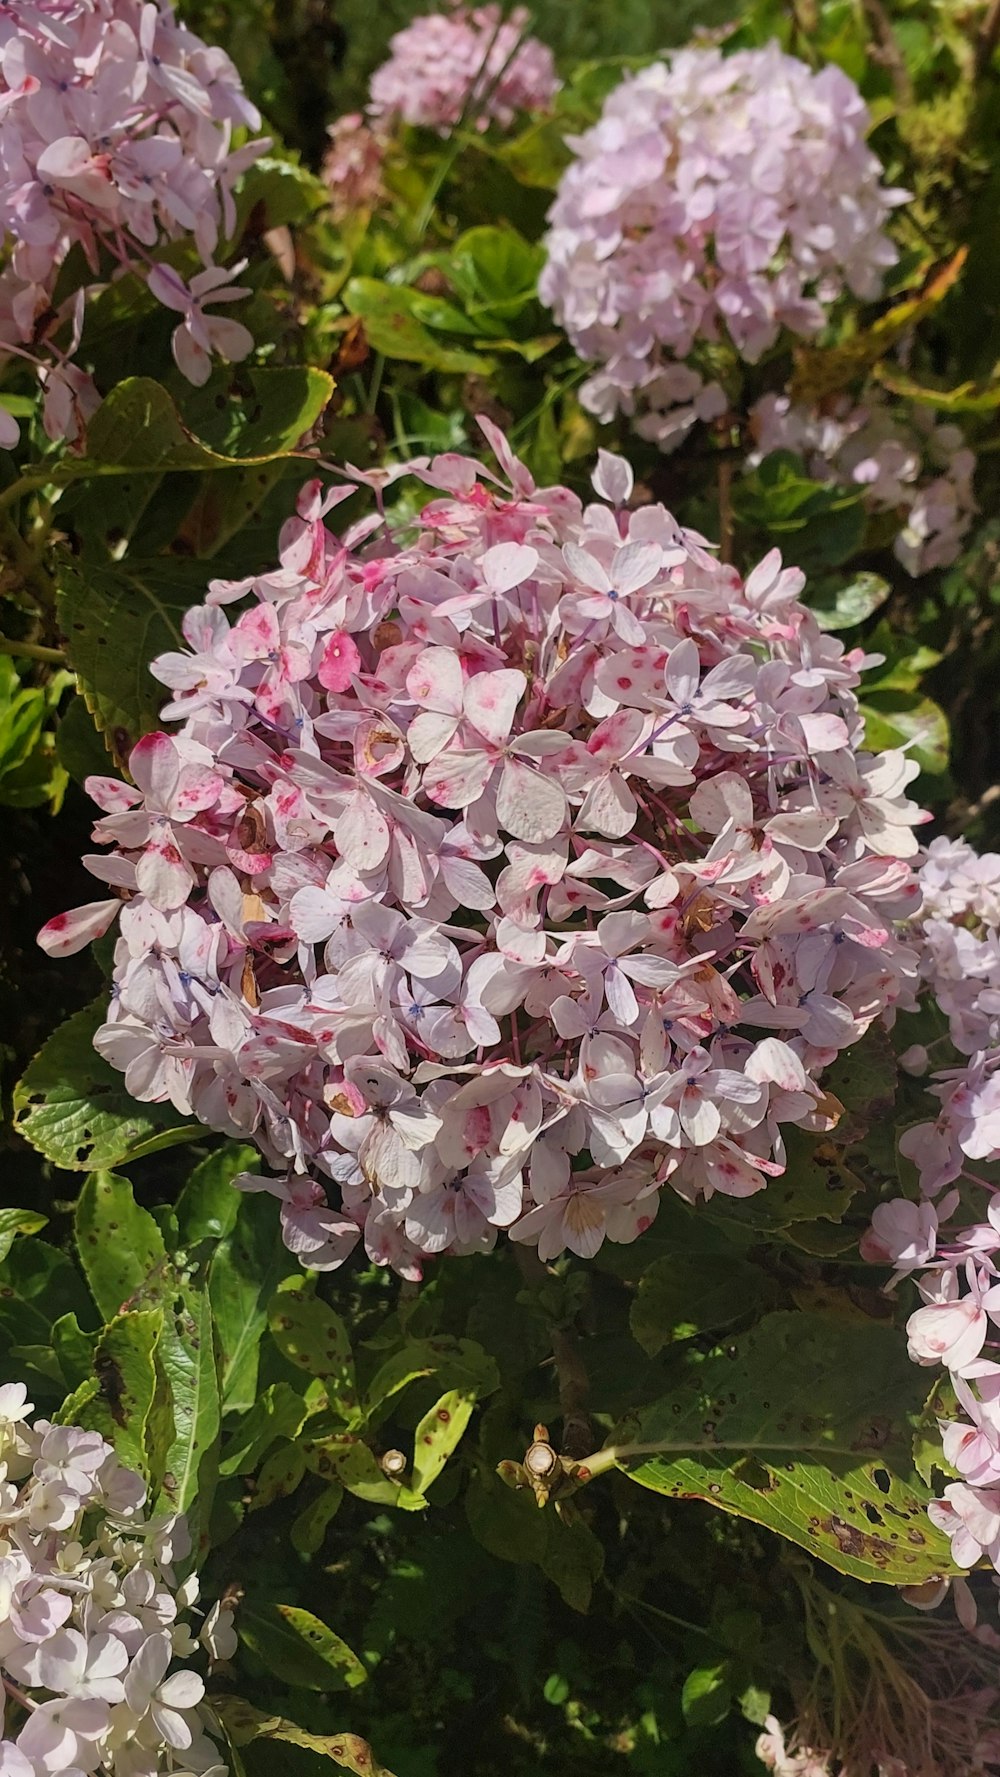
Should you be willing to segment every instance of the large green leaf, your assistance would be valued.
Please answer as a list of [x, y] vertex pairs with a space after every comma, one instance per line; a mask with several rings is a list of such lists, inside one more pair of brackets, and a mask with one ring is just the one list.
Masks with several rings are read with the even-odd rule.
[[443, 372], [487, 374], [493, 367], [489, 357], [443, 343], [417, 315], [428, 311], [420, 292], [386, 284], [378, 278], [354, 277], [346, 286], [344, 300], [350, 312], [361, 318], [368, 343], [389, 358], [415, 362]]
[[367, 1670], [346, 1643], [309, 1611], [282, 1604], [255, 1602], [251, 1599], [242, 1606], [237, 1620], [240, 1636], [265, 1664], [270, 1675], [293, 1687], [323, 1691], [338, 1691], [355, 1688], [367, 1680]]
[[359, 1424], [369, 1420], [376, 1423], [385, 1416], [390, 1402], [414, 1381], [434, 1374], [446, 1387], [460, 1389], [479, 1397], [492, 1393], [500, 1385], [496, 1362], [475, 1341], [445, 1337], [411, 1342], [383, 1363], [369, 1384], [363, 1408], [358, 1417]]
[[93, 1047], [93, 1037], [107, 1014], [104, 999], [93, 1002], [57, 1028], [28, 1067], [14, 1091], [14, 1125], [20, 1135], [58, 1167], [82, 1171], [109, 1168], [190, 1138], [199, 1126], [184, 1121], [170, 1104], [137, 1104], [126, 1091], [122, 1075], [99, 1056]]
[[474, 1393], [460, 1390], [450, 1390], [440, 1397], [418, 1423], [414, 1436], [414, 1456], [412, 1468], [412, 1484], [415, 1491], [425, 1493], [439, 1475], [464, 1434], [476, 1403]]
[[240, 371], [236, 398], [222, 398], [217, 378], [188, 400], [183, 416], [165, 387], [150, 377], [129, 377], [116, 385], [88, 424], [86, 455], [66, 458], [49, 472], [48, 480], [64, 484], [94, 477], [182, 471], [220, 471], [266, 463], [292, 453], [313, 426], [333, 392], [333, 381], [325, 372], [303, 367]]
[[687, 1362], [666, 1397], [629, 1420], [598, 1466], [612, 1460], [637, 1483], [673, 1498], [699, 1498], [770, 1529], [860, 1580], [906, 1585], [955, 1571], [946, 1539], [925, 1515], [931, 1493], [915, 1473], [912, 1457], [913, 1426], [920, 1412], [923, 1389], [896, 1328], [881, 1322], [798, 1312], [773, 1313], [717, 1354]]
[[447, 256], [447, 274], [464, 301], [466, 314], [483, 333], [501, 335], [536, 328], [543, 315], [537, 302], [537, 282], [545, 259], [541, 247], [528, 242], [512, 227], [480, 226], [464, 232]]
[[168, 1256], [159, 1227], [148, 1211], [136, 1204], [129, 1180], [110, 1173], [93, 1173], [85, 1182], [75, 1210], [75, 1236], [81, 1263], [99, 1312], [105, 1321], [111, 1322], [127, 1302], [161, 1289]]
[[296, 1438], [307, 1416], [308, 1408], [302, 1396], [286, 1381], [277, 1381], [264, 1390], [248, 1413], [241, 1417], [232, 1437], [226, 1446], [218, 1468], [221, 1476], [252, 1473], [276, 1441]]
[[123, 764], [136, 740], [159, 724], [159, 712], [168, 697], [165, 688], [149, 674], [149, 662], [159, 654], [185, 647], [180, 627], [184, 613], [204, 597], [208, 571], [197, 562], [165, 557], [143, 559], [130, 557], [121, 562], [87, 564], [64, 562], [59, 571], [58, 612], [68, 657], [77, 675], [79, 687], [98, 728], [107, 734]]
[[33, 1235], [47, 1225], [47, 1217], [37, 1212], [18, 1209], [12, 1207], [0, 1209], [0, 1263], [6, 1258], [17, 1235]]
[[163, 1495], [158, 1503], [188, 1513], [195, 1551], [204, 1551], [214, 1483], [214, 1468], [221, 1417], [211, 1307], [207, 1288], [171, 1287], [159, 1350], [160, 1363], [169, 1391], [174, 1433], [167, 1447]]
[[674, 1252], [659, 1258], [643, 1273], [630, 1310], [630, 1328], [635, 1339], [650, 1357], [656, 1356], [667, 1345], [731, 1325], [764, 1303], [774, 1300], [774, 1287], [767, 1274], [748, 1262], [731, 1256], [723, 1264], [712, 1254], [686, 1253], [681, 1264]]
[[179, 1239], [184, 1247], [208, 1240], [220, 1240], [232, 1232], [236, 1224], [243, 1198], [241, 1193], [233, 1188], [232, 1180], [239, 1173], [247, 1170], [258, 1160], [257, 1151], [245, 1145], [228, 1143], [198, 1164], [192, 1172], [177, 1201], [176, 1210]]
[[261, 1194], [240, 1194], [236, 1224], [217, 1249], [209, 1272], [209, 1289], [215, 1322], [222, 1404], [224, 1412], [247, 1411], [257, 1399], [260, 1343], [267, 1326], [267, 1306], [290, 1261], [280, 1239], [273, 1200]]
[[356, 1735], [343, 1733], [320, 1736], [309, 1733], [283, 1718], [258, 1711], [241, 1697], [225, 1696], [210, 1699], [211, 1705], [219, 1715], [232, 1742], [237, 1747], [247, 1745], [260, 1738], [284, 1741], [330, 1759], [339, 1767], [355, 1773], [357, 1777], [392, 1777], [392, 1773], [376, 1760], [369, 1744]]
[[390, 1478], [383, 1470], [370, 1447], [352, 1432], [336, 1432], [331, 1435], [305, 1441], [302, 1446], [307, 1466], [325, 1481], [338, 1483], [355, 1496], [371, 1504], [392, 1505], [406, 1511], [423, 1511], [428, 1503], [421, 1493]]
[[112, 1443], [121, 1462], [142, 1474], [148, 1473], [146, 1431], [156, 1391], [155, 1353], [163, 1326], [163, 1314], [161, 1309], [144, 1309], [119, 1315], [105, 1327], [95, 1342], [91, 1366], [99, 1390], [81, 1414], [78, 1422], [102, 1435]]
[[310, 1375], [324, 1379], [329, 1403], [347, 1419], [357, 1408], [357, 1387], [350, 1343], [344, 1322], [299, 1279], [291, 1278], [283, 1284], [269, 1305], [270, 1329], [279, 1349], [287, 1360]]
[[805, 597], [821, 628], [828, 631], [837, 631], [855, 626], [868, 618], [888, 600], [891, 590], [889, 583], [872, 572], [859, 572], [852, 579], [830, 578], [815, 586], [807, 586]]

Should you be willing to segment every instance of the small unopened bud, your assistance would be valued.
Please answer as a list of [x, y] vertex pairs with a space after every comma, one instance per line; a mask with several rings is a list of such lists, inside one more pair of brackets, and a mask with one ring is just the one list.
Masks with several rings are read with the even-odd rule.
[[497, 1475], [504, 1484], [513, 1489], [525, 1487], [528, 1483], [524, 1470], [521, 1464], [509, 1459], [503, 1459], [497, 1466]]
[[391, 1449], [383, 1453], [380, 1459], [380, 1466], [388, 1478], [398, 1482], [402, 1480], [407, 1468], [407, 1459], [403, 1452], [397, 1449]]
[[922, 1045], [915, 1044], [905, 1050], [898, 1058], [900, 1067], [911, 1076], [919, 1077], [927, 1073], [930, 1063], [927, 1049]]

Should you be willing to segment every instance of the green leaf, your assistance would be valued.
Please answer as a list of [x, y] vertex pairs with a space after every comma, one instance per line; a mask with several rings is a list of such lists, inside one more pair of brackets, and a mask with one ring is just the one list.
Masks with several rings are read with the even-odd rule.
[[236, 199], [236, 224], [232, 238], [234, 243], [239, 241], [252, 214], [256, 232], [262, 233], [280, 226], [301, 222], [328, 203], [328, 194], [322, 183], [304, 167], [288, 159], [263, 156], [254, 163], [241, 180]]
[[231, 1739], [238, 1746], [246, 1745], [260, 1738], [281, 1740], [328, 1758], [341, 1768], [354, 1773], [356, 1777], [393, 1777], [392, 1773], [376, 1760], [369, 1744], [353, 1734], [312, 1735], [281, 1717], [265, 1715], [239, 1696], [212, 1697], [211, 1705], [222, 1720]]
[[835, 582], [807, 588], [806, 601], [814, 613], [821, 628], [826, 631], [837, 631], [852, 627], [864, 621], [883, 605], [890, 596], [891, 588], [888, 582], [874, 573], [861, 572], [845, 584]]
[[288, 1605], [246, 1601], [238, 1614], [239, 1636], [266, 1665], [269, 1676], [296, 1688], [335, 1692], [355, 1688], [366, 1681], [368, 1674], [361, 1661], [339, 1637], [309, 1611]]
[[467, 315], [484, 333], [510, 333], [512, 321], [523, 320], [527, 331], [535, 331], [540, 315], [537, 302], [538, 279], [544, 262], [542, 247], [530, 243], [511, 227], [481, 226], [465, 231], [447, 255], [447, 275], [463, 298]]
[[68, 1313], [61, 1316], [53, 1323], [51, 1332], [52, 1346], [58, 1359], [65, 1384], [70, 1389], [75, 1389], [91, 1375], [93, 1353], [96, 1335], [83, 1332], [75, 1313]]
[[239, 1198], [236, 1225], [215, 1252], [209, 1274], [209, 1288], [216, 1330], [222, 1405], [225, 1412], [248, 1411], [257, 1399], [260, 1343], [267, 1326], [267, 1306], [289, 1262], [277, 1230], [274, 1201], [262, 1194], [233, 1194]]
[[347, 1432], [304, 1442], [303, 1449], [307, 1464], [313, 1472], [325, 1479], [339, 1482], [347, 1491], [371, 1504], [390, 1505], [409, 1512], [426, 1509], [427, 1502], [423, 1495], [391, 1479], [385, 1474], [369, 1446], [353, 1434]]
[[480, 1545], [496, 1558], [515, 1563], [532, 1563], [540, 1567], [570, 1607], [584, 1614], [589, 1608], [593, 1587], [603, 1568], [603, 1547], [581, 1517], [564, 1518], [552, 1510], [539, 1510], [533, 1495], [526, 1487], [516, 1491], [503, 1484], [494, 1473], [475, 1474], [465, 1492], [465, 1511], [470, 1530]]
[[0, 1213], [0, 1262], [5, 1260], [17, 1235], [34, 1235], [47, 1225], [48, 1218], [36, 1212], [12, 1208], [1, 1208]]
[[289, 1362], [313, 1376], [324, 1378], [329, 1403], [346, 1418], [357, 1408], [357, 1385], [349, 1338], [343, 1322], [328, 1306], [313, 1295], [309, 1286], [296, 1279], [290, 1279], [280, 1287], [268, 1307], [270, 1330], [281, 1353]]
[[774, 1296], [773, 1286], [765, 1273], [747, 1261], [731, 1258], [722, 1263], [712, 1255], [686, 1253], [681, 1264], [674, 1253], [656, 1260], [642, 1276], [630, 1309], [630, 1327], [634, 1338], [650, 1358], [656, 1356], [666, 1345], [729, 1326]]
[[738, 1698], [741, 1712], [746, 1720], [757, 1726], [763, 1727], [771, 1710], [771, 1693], [755, 1685], [749, 1685]]
[[161, 1285], [168, 1260], [160, 1228], [148, 1211], [136, 1204], [130, 1181], [117, 1175], [103, 1172], [91, 1174], [84, 1184], [75, 1211], [75, 1236], [81, 1263], [101, 1318], [108, 1322], [118, 1315], [125, 1303], [151, 1287], [155, 1290]]
[[241, 1419], [232, 1438], [226, 1446], [218, 1468], [221, 1476], [252, 1473], [276, 1441], [296, 1438], [305, 1421], [308, 1410], [306, 1402], [287, 1382], [279, 1381], [265, 1389], [249, 1412]]
[[829, 1137], [816, 1137], [790, 1126], [785, 1140], [786, 1168], [782, 1177], [768, 1181], [767, 1189], [745, 1199], [728, 1199], [724, 1205], [715, 1202], [699, 1212], [732, 1228], [739, 1226], [779, 1236], [796, 1225], [817, 1221], [840, 1222], [848, 1212], [853, 1199], [863, 1188], [862, 1180], [851, 1170], [840, 1147]]
[[106, 1017], [106, 1002], [102, 997], [59, 1026], [32, 1061], [14, 1090], [14, 1126], [20, 1135], [55, 1165], [68, 1170], [88, 1171], [109, 1168], [190, 1139], [199, 1126], [182, 1120], [171, 1104], [137, 1104], [126, 1091], [122, 1075], [99, 1056], [93, 1047], [93, 1036]]
[[98, 1431], [113, 1445], [122, 1464], [148, 1476], [146, 1429], [156, 1390], [155, 1354], [163, 1326], [163, 1310], [153, 1309], [120, 1314], [105, 1327], [94, 1344], [92, 1366], [98, 1391], [78, 1421], [87, 1429]]
[[304, 435], [311, 429], [334, 392], [333, 380], [324, 372], [306, 367], [242, 370], [236, 379], [239, 394], [221, 400], [219, 378], [189, 396], [183, 416], [165, 388], [150, 377], [129, 377], [117, 384], [88, 423], [86, 456], [65, 458], [48, 472], [46, 479], [63, 484], [99, 476], [178, 471], [219, 471], [265, 463], [294, 453]]
[[947, 770], [950, 750], [949, 724], [944, 711], [929, 697], [907, 692], [887, 693], [874, 692], [860, 705], [865, 721], [865, 745], [876, 752], [905, 746], [924, 772], [938, 776]]
[[689, 1726], [696, 1728], [709, 1728], [717, 1725], [729, 1714], [732, 1698], [728, 1662], [724, 1661], [713, 1665], [696, 1668], [686, 1677], [681, 1694], [681, 1705], [684, 1717]]
[[433, 1339], [414, 1341], [385, 1361], [373, 1377], [366, 1392], [363, 1414], [365, 1420], [384, 1417], [382, 1410], [398, 1394], [416, 1380], [433, 1374], [449, 1387], [468, 1390], [479, 1398], [492, 1392], [500, 1385], [496, 1362], [475, 1341], [441, 1337]]
[[170, 1104], [139, 1104], [124, 1090], [123, 1077], [92, 1049], [92, 1035], [106, 1018], [106, 1002], [102, 997], [61, 1024], [34, 1058], [14, 1090], [15, 1129], [51, 1162], [67, 1170], [88, 1171], [130, 1162], [193, 1139], [200, 1127], [192, 1121], [183, 1121]]
[[771, 1314], [721, 1352], [683, 1367], [666, 1397], [631, 1419], [613, 1447], [618, 1466], [643, 1486], [673, 1498], [696, 1497], [774, 1531], [841, 1571], [862, 1580], [904, 1585], [955, 1571], [947, 1541], [925, 1514], [931, 1493], [914, 1472], [911, 1452], [912, 1420], [920, 1412], [921, 1380], [909, 1364], [897, 1329], [880, 1322], [790, 1311]]
[[547, 118], [530, 126], [497, 148], [498, 156], [521, 184], [545, 190], [555, 190], [561, 171], [568, 161], [569, 153], [564, 138], [565, 126], [555, 118]]
[[107, 734], [118, 760], [125, 765], [130, 750], [143, 733], [157, 728], [166, 692], [148, 671], [149, 662], [159, 654], [185, 647], [179, 624], [186, 611], [205, 596], [206, 574], [204, 564], [176, 558], [128, 558], [121, 562], [77, 564], [66, 561], [59, 568], [57, 606], [68, 658], [78, 677], [79, 688], [97, 728]]
[[446, 346], [418, 318], [412, 303], [421, 293], [386, 284], [378, 278], [354, 277], [346, 286], [343, 299], [349, 311], [362, 319], [366, 338], [371, 347], [388, 358], [414, 362], [442, 372], [488, 374], [493, 368], [491, 359], [464, 349]]
[[444, 1468], [448, 1458], [456, 1448], [470, 1420], [476, 1401], [475, 1393], [451, 1389], [443, 1395], [418, 1423], [414, 1436], [414, 1456], [412, 1468], [412, 1484], [415, 1491], [425, 1493]]
[[291, 1526], [290, 1539], [293, 1547], [299, 1554], [309, 1557], [319, 1552], [323, 1544], [328, 1526], [339, 1509], [343, 1499], [344, 1489], [340, 1483], [332, 1482], [296, 1517]]
[[108, 775], [111, 763], [105, 741], [93, 722], [83, 696], [77, 695], [70, 700], [56, 727], [55, 734], [56, 751], [62, 765], [75, 782], [82, 785], [88, 775]]
[[169, 1389], [174, 1432], [166, 1451], [166, 1471], [160, 1503], [188, 1514], [194, 1548], [203, 1551], [204, 1530], [210, 1519], [213, 1485], [208, 1466], [215, 1454], [221, 1419], [211, 1308], [207, 1289], [176, 1286], [170, 1289], [158, 1357]]
[[293, 1443], [286, 1443], [271, 1452], [261, 1467], [254, 1487], [250, 1510], [254, 1512], [265, 1509], [277, 1501], [294, 1493], [304, 1477], [306, 1470], [305, 1457], [300, 1447]]
[[187, 1248], [205, 1240], [220, 1240], [233, 1232], [243, 1198], [241, 1193], [233, 1188], [232, 1181], [237, 1174], [250, 1169], [258, 1160], [257, 1150], [244, 1145], [229, 1143], [194, 1167], [177, 1201], [176, 1210], [180, 1243]]
[[604, 1553], [602, 1544], [582, 1518], [561, 1516], [553, 1511], [538, 1514], [545, 1521], [546, 1539], [540, 1562], [543, 1572], [558, 1588], [565, 1602], [573, 1609], [584, 1615], [589, 1609], [594, 1585], [603, 1571]]
[[503, 1484], [495, 1474], [484, 1472], [474, 1474], [465, 1492], [464, 1503], [466, 1519], [475, 1539], [488, 1553], [501, 1560], [516, 1563], [540, 1563], [544, 1557], [548, 1536], [549, 1513], [539, 1510], [529, 1489], [515, 1491]]

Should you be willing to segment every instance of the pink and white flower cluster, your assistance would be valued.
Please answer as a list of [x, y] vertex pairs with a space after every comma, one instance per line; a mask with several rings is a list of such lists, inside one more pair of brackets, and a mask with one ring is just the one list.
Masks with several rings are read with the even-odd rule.
[[[278, 1176], [243, 1181], [280, 1197], [286, 1242], [311, 1267], [335, 1267], [362, 1236], [370, 1257], [417, 1276], [424, 1256], [492, 1246], [501, 1227], [547, 1256], [633, 1238], [652, 1221], [664, 1182], [685, 1196], [755, 1193], [784, 1168], [783, 1124], [829, 1128], [821, 1071], [916, 983], [917, 955], [897, 933], [920, 893], [909, 865], [922, 815], [905, 791], [918, 768], [900, 752], [866, 753], [856, 691], [865, 657], [823, 632], [800, 598], [804, 578], [772, 552], [744, 582], [658, 505], [629, 510], [632, 474], [624, 459], [601, 452], [589, 504], [562, 487], [538, 488], [491, 422], [482, 420], [504, 475], [452, 454], [408, 466], [433, 492], [412, 535], [399, 537], [379, 510], [336, 538], [322, 520], [352, 490], [307, 485], [280, 539], [280, 566], [250, 581], [216, 584], [183, 624], [187, 648], [154, 662], [177, 734], [147, 734], [130, 754], [131, 784], [94, 777], [87, 786], [102, 812], [93, 836], [113, 853], [84, 860], [116, 895], [49, 922], [40, 939], [50, 954], [69, 954], [121, 917], [112, 1005], [96, 1044], [140, 1101], [168, 1101], [215, 1129], [255, 1141]], [[352, 475], [380, 489], [398, 470]], [[331, 1208], [320, 1178], [340, 1186]]]
[[563, 175], [552, 210], [540, 294], [566, 328], [579, 355], [600, 367], [580, 391], [584, 405], [606, 422], [620, 412], [635, 416], [639, 434], [671, 449], [695, 421], [719, 417], [728, 403], [717, 381], [704, 382], [698, 363], [687, 363], [698, 346], [726, 340], [751, 364], [776, 343], [782, 328], [802, 337], [816, 334], [844, 287], [865, 300], [880, 295], [883, 273], [898, 257], [883, 224], [905, 194], [882, 187], [879, 162], [866, 145], [870, 116], [855, 84], [833, 64], [817, 73], [773, 45], [725, 56], [716, 48], [691, 48], [626, 78], [609, 96], [597, 125], [569, 142], [576, 157]]
[[[210, 310], [248, 294], [232, 282], [242, 267], [224, 269], [213, 262], [221, 240], [234, 228], [233, 187], [267, 143], [257, 141], [233, 150], [233, 129], [259, 127], [260, 116], [244, 95], [234, 66], [222, 49], [208, 46], [175, 17], [167, 0], [19, 0], [0, 9], [0, 222], [8, 250], [0, 281], [0, 356], [13, 353], [36, 363], [45, 389], [44, 424], [49, 437], [75, 439], [98, 401], [93, 382], [73, 360], [79, 341], [83, 295], [56, 304], [56, 281], [71, 249], [80, 250], [95, 289], [127, 268], [145, 277], [155, 297], [180, 316], [173, 338], [174, 354], [184, 375], [197, 384], [207, 379], [212, 354], [239, 360], [254, 344], [244, 325]], [[191, 236], [206, 268], [186, 283], [173, 268], [153, 263], [164, 244]], [[0, 414], [0, 444], [16, 443], [16, 427], [9, 415]]]
[[866, 508], [873, 513], [897, 513], [903, 524], [892, 546], [895, 556], [913, 577], [953, 563], [978, 509], [972, 484], [977, 461], [957, 424], [939, 421], [930, 407], [891, 405], [879, 390], [871, 389], [860, 405], [843, 396], [829, 409], [820, 410], [793, 403], [787, 395], [766, 395], [750, 410], [750, 429], [757, 443], [747, 462], [753, 467], [773, 451], [786, 450], [801, 455], [814, 479], [861, 488]]
[[[909, 1127], [900, 1138], [900, 1151], [918, 1170], [921, 1200], [896, 1199], [878, 1206], [862, 1250], [868, 1259], [894, 1265], [898, 1277], [915, 1274], [924, 1303], [907, 1322], [910, 1356], [919, 1364], [948, 1369], [960, 1410], [957, 1419], [942, 1424], [943, 1455], [958, 1477], [930, 1509], [933, 1520], [950, 1535], [954, 1560], [969, 1568], [986, 1555], [1000, 1573], [1000, 1364], [993, 1354], [1000, 1317], [1000, 1176], [984, 1177], [982, 1170], [1000, 1160], [1000, 855], [977, 855], [966, 842], [942, 839], [932, 842], [920, 871], [924, 903], [919, 933], [922, 986], [947, 1019], [947, 1033], [933, 1045], [951, 1047], [955, 1064], [935, 1073], [929, 1089], [940, 1105], [936, 1120]], [[902, 1064], [917, 1075], [928, 1072], [931, 1056], [923, 1046], [906, 1052]]]
[[323, 159], [322, 174], [330, 195], [331, 211], [335, 221], [343, 221], [375, 206], [383, 194], [384, 139], [371, 128], [359, 112], [341, 116], [328, 128], [329, 146]]
[[8, 1683], [0, 1751], [1, 1777], [53, 1777], [57, 1773], [111, 1772], [117, 1777], [149, 1777], [158, 1771], [225, 1772], [218, 1747], [206, 1734], [203, 1679], [186, 1663], [201, 1648], [212, 1659], [228, 1659], [236, 1650], [230, 1610], [215, 1605], [194, 1634], [187, 1620], [199, 1594], [196, 1575], [178, 1585], [172, 1563], [187, 1556], [190, 1545], [183, 1517], [142, 1515], [146, 1489], [140, 1476], [119, 1463], [111, 1446], [96, 1432], [35, 1420], [23, 1383], [0, 1386], [0, 1674]]
[[497, 3], [470, 8], [457, 3], [445, 11], [420, 15], [391, 38], [391, 56], [371, 77], [369, 116], [386, 124], [396, 120], [446, 133], [464, 120], [484, 131], [492, 121], [508, 128], [518, 112], [548, 111], [559, 85], [550, 48], [526, 32], [529, 15], [523, 7], [515, 7], [506, 17]]

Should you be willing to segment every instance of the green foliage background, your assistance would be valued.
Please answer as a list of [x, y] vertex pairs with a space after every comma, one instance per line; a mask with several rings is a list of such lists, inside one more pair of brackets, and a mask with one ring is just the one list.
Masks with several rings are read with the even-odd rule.
[[[597, 443], [626, 446], [647, 491], [717, 535], [722, 448], [699, 437], [671, 460], [585, 416], [575, 396], [582, 369], [535, 299], [539, 233], [559, 164], [561, 130], [589, 120], [621, 65], [580, 70], [580, 61], [643, 56], [731, 15], [744, 43], [779, 35], [800, 53], [835, 59], [865, 86], [888, 174], [915, 192], [897, 283], [881, 305], [842, 314], [794, 373], [837, 392], [901, 370], [891, 350], [905, 336], [908, 380], [970, 426], [980, 453], [981, 518], [952, 570], [910, 582], [854, 496], [822, 486], [788, 453], [734, 487], [735, 557], [750, 564], [774, 541], [809, 570], [808, 595], [830, 629], [886, 658], [865, 691], [872, 744], [916, 740], [921, 794], [945, 830], [999, 836], [997, 468], [1000, 340], [996, 69], [971, 72], [979, 5], [892, 0], [910, 98], [905, 106], [860, 0], [738, 5], [540, 0], [533, 14], [568, 78], [558, 122], [504, 143], [406, 136], [390, 159], [385, 207], [335, 227], [314, 174], [330, 119], [359, 103], [391, 32], [417, 8], [400, 0], [186, 0], [185, 15], [233, 54], [279, 141], [242, 193], [236, 245], [248, 256], [258, 360], [191, 392], [171, 368], [168, 321], [128, 278], [93, 304], [83, 345], [104, 397], [81, 458], [52, 451], [37, 437], [0, 485], [2, 631], [35, 652], [0, 661], [0, 795], [8, 847], [0, 1007], [7, 1110], [0, 1205], [0, 1379], [26, 1377], [38, 1406], [97, 1426], [196, 1522], [208, 1596], [238, 1596], [241, 1652], [215, 1692], [250, 1777], [307, 1777], [333, 1764], [378, 1777], [354, 1733], [396, 1777], [728, 1777], [759, 1772], [752, 1745], [769, 1708], [839, 1737], [850, 1777], [869, 1777], [865, 1737], [882, 1711], [904, 1752], [922, 1732], [907, 1686], [944, 1667], [957, 1691], [991, 1677], [990, 1656], [944, 1621], [914, 1616], [897, 1588], [950, 1570], [947, 1546], [925, 1519], [941, 1396], [906, 1358], [898, 1306], [856, 1252], [875, 1203], [913, 1184], [893, 1133], [922, 1114], [919, 1085], [898, 1072], [883, 1036], [841, 1060], [828, 1083], [850, 1111], [833, 1140], [797, 1139], [786, 1176], [758, 1198], [689, 1210], [671, 1197], [638, 1245], [544, 1268], [522, 1252], [432, 1267], [419, 1290], [358, 1262], [329, 1278], [307, 1280], [280, 1246], [273, 1203], [233, 1193], [229, 1178], [250, 1160], [163, 1107], [133, 1105], [90, 1047], [105, 996], [109, 949], [56, 966], [33, 946], [41, 920], [94, 894], [77, 860], [88, 847], [87, 772], [120, 768], [159, 704], [145, 668], [210, 578], [260, 571], [306, 471], [298, 440], [316, 435], [326, 455], [364, 462], [417, 450], [478, 448], [473, 413], [496, 408], [538, 475], [583, 489]], [[582, 1458], [610, 1442], [602, 1473], [539, 1507], [517, 1469], [538, 1424]], [[929, 1769], [961, 1777], [969, 1761], [955, 1734], [924, 1746]], [[288, 227], [297, 254], [290, 283], [278, 275], [265, 233]], [[901, 1018], [897, 1049], [941, 1033]], [[402, 1480], [379, 1464], [399, 1451]]]

